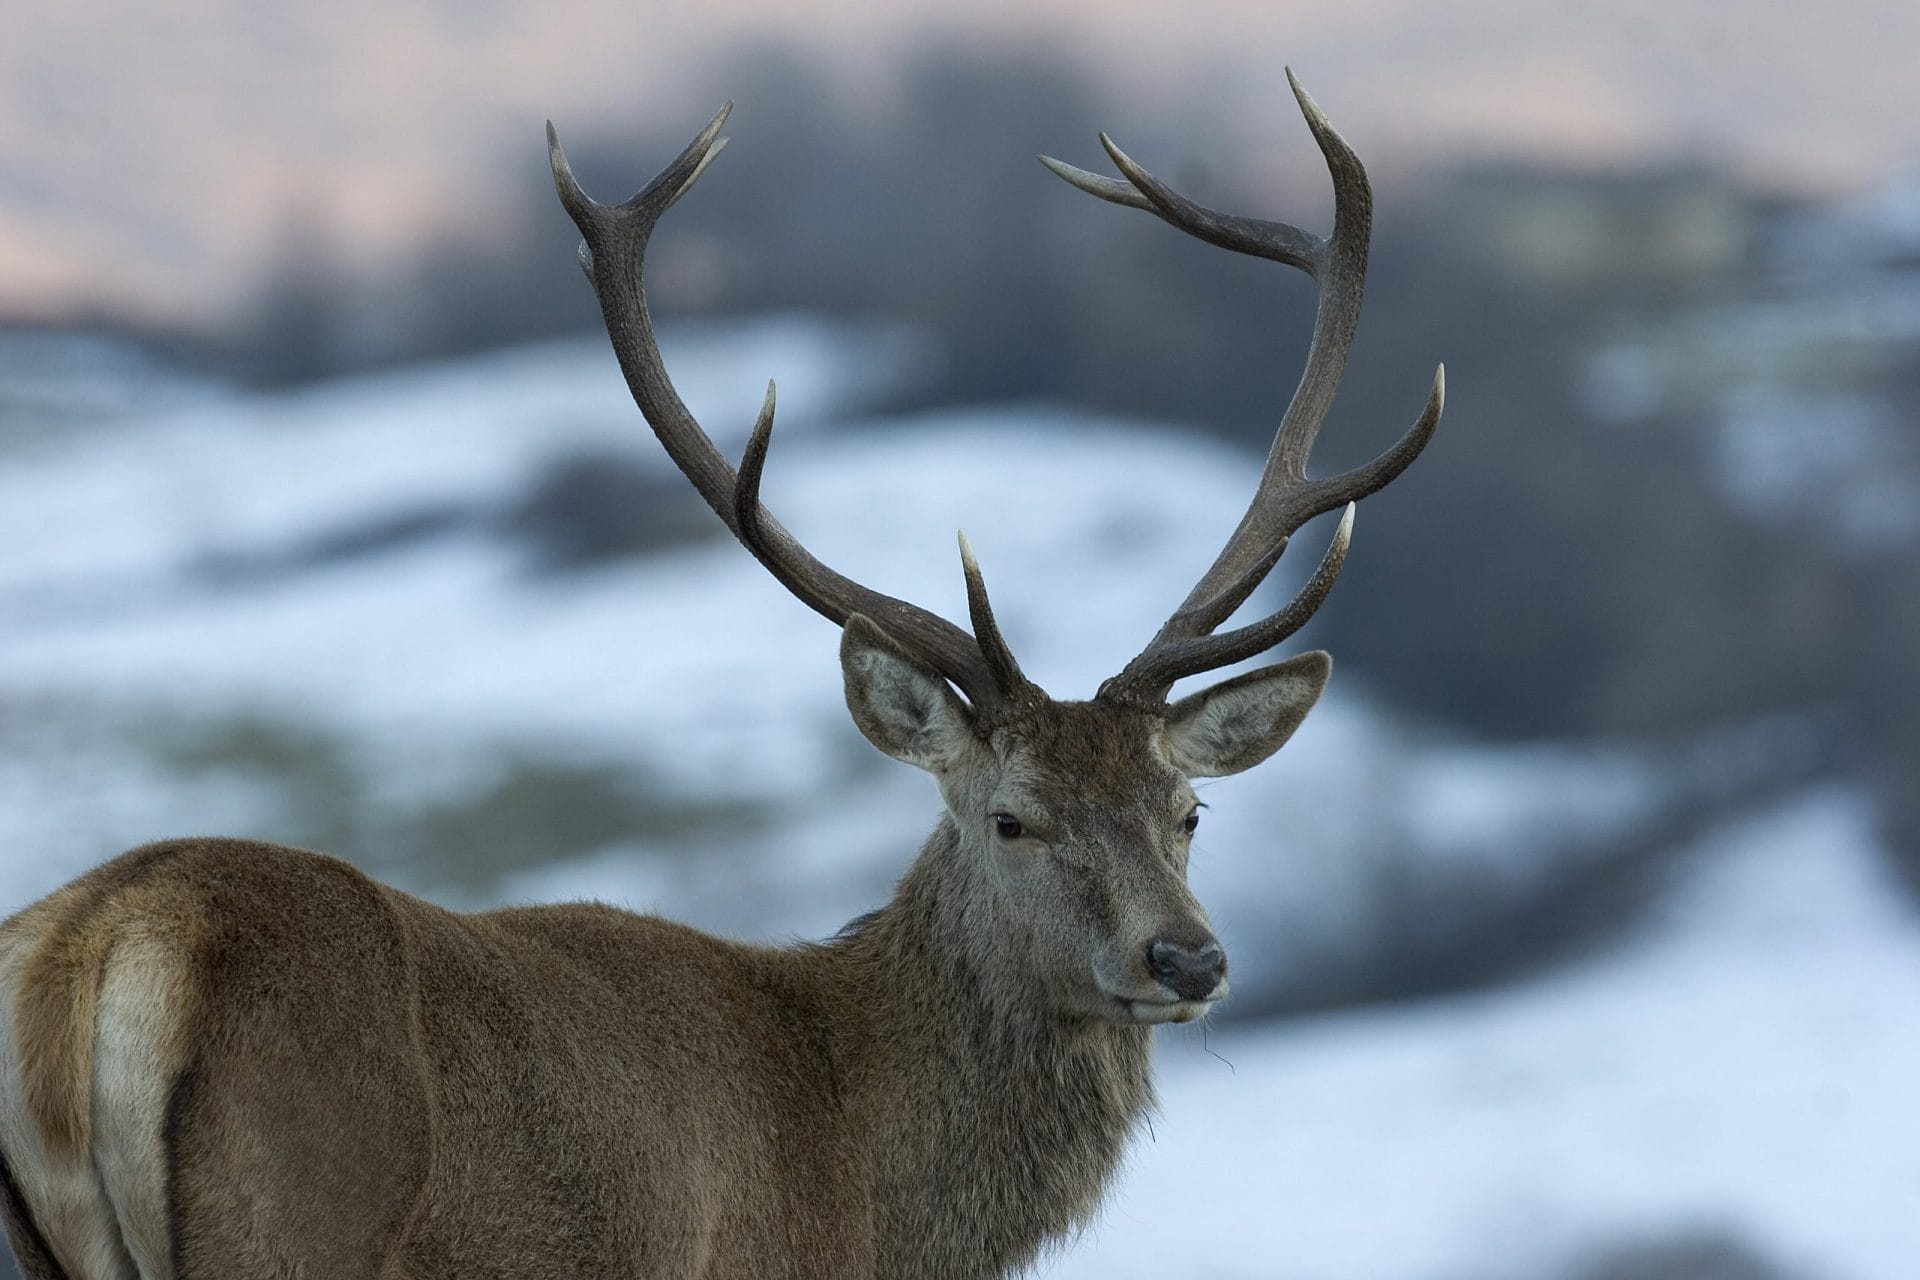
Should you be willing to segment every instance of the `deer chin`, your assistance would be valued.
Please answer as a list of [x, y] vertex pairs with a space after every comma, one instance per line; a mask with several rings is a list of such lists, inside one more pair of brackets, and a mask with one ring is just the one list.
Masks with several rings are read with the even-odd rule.
[[1123, 1006], [1127, 1016], [1124, 1020], [1138, 1025], [1156, 1025], [1168, 1023], [1189, 1023], [1205, 1015], [1211, 1009], [1214, 1000], [1141, 1000], [1124, 1000]]

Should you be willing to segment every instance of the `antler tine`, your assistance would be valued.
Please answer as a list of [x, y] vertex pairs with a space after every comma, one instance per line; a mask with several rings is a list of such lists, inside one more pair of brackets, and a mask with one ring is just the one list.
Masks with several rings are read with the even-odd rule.
[[998, 686], [1010, 701], [1027, 701], [1035, 692], [1035, 686], [1025, 677], [1006, 642], [993, 614], [983, 575], [964, 531], [959, 531], [958, 540], [967, 590], [970, 620], [976, 640], [994, 675]]
[[1319, 238], [1288, 224], [1218, 213], [1180, 196], [1133, 162], [1104, 131], [1098, 138], [1127, 178], [1126, 182], [1092, 173], [1043, 154], [1038, 157], [1042, 164], [1071, 185], [1108, 202], [1151, 212], [1178, 228], [1219, 247], [1276, 261], [1313, 273], [1323, 245]]
[[1042, 156], [1043, 163], [1067, 182], [1106, 201], [1152, 212], [1170, 225], [1216, 246], [1302, 269], [1321, 285], [1305, 370], [1280, 422], [1253, 501], [1213, 563], [1141, 654], [1102, 691], [1155, 701], [1165, 696], [1174, 679], [1239, 660], [1278, 642], [1302, 626], [1330, 589], [1343, 557], [1350, 515], [1306, 589], [1288, 606], [1264, 621], [1219, 637], [1210, 634], [1248, 598], [1276, 563], [1290, 536], [1313, 517], [1368, 496], [1396, 477], [1425, 446], [1437, 425], [1444, 402], [1444, 369], [1438, 372], [1423, 414], [1395, 446], [1365, 465], [1324, 480], [1307, 480], [1307, 459], [1337, 390], [1357, 327], [1371, 233], [1372, 193], [1363, 165], [1289, 69], [1287, 79], [1328, 166], [1335, 195], [1334, 229], [1326, 240], [1291, 225], [1217, 213], [1175, 192], [1136, 163], [1104, 133], [1099, 140], [1126, 181], [1103, 177]]
[[832, 617], [832, 604], [817, 593], [810, 579], [794, 573], [788, 563], [777, 554], [769, 527], [770, 519], [759, 496], [766, 458], [769, 450], [777, 400], [776, 385], [771, 378], [735, 477], [733, 507], [737, 519], [739, 540], [791, 593], [815, 610]]
[[[1225, 666], [1265, 652], [1295, 633], [1313, 616], [1332, 589], [1349, 549], [1356, 505], [1349, 502], [1328, 549], [1308, 582], [1284, 608], [1257, 622], [1218, 635], [1200, 634], [1151, 645], [1100, 687], [1099, 696], [1112, 700], [1159, 700], [1181, 678]], [[1234, 590], [1242, 600], [1253, 588], [1236, 586]]]
[[580, 257], [600, 301], [605, 325], [633, 398], [671, 458], [734, 535], [790, 592], [838, 625], [855, 614], [864, 615], [954, 683], [981, 713], [989, 713], [1007, 699], [992, 660], [966, 631], [935, 614], [847, 579], [814, 557], [764, 509], [758, 491], [771, 436], [776, 396], [770, 384], [738, 475], [688, 409], [666, 374], [644, 295], [644, 252], [657, 219], [691, 187], [725, 144], [718, 134], [732, 107], [729, 102], [674, 161], [627, 201], [609, 206], [590, 199], [576, 181], [551, 122], [548, 126], [550, 160], [558, 196], [584, 237]]
[[546, 124], [550, 163], [560, 201], [578, 225], [584, 221], [611, 222], [626, 214], [651, 215], [630, 223], [643, 240], [658, 217], [691, 187], [727, 142], [718, 135], [735, 105], [729, 100], [680, 154], [632, 197], [618, 205], [605, 206], [587, 196], [574, 175], [557, 136], [557, 129], [550, 120]]

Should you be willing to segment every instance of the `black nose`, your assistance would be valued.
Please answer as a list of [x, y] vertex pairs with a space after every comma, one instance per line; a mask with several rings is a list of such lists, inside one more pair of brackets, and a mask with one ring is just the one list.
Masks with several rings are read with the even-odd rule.
[[1148, 969], [1159, 982], [1186, 1001], [1206, 999], [1218, 986], [1226, 971], [1226, 958], [1218, 943], [1208, 937], [1196, 945], [1163, 938], [1149, 944], [1146, 955]]

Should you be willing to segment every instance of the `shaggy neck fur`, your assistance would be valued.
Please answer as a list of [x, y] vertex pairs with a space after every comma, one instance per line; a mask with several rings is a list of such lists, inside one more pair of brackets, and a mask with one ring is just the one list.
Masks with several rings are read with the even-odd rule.
[[1019, 935], [994, 910], [995, 897], [945, 818], [887, 906], [855, 922], [826, 949], [861, 1014], [857, 1039], [842, 1056], [850, 1109], [873, 1160], [879, 1274], [893, 1276], [1001, 1276], [1032, 1261], [1044, 1245], [1085, 1224], [1094, 1213], [1134, 1126], [1152, 1106], [1149, 1028], [1060, 1019], [1021, 964]]

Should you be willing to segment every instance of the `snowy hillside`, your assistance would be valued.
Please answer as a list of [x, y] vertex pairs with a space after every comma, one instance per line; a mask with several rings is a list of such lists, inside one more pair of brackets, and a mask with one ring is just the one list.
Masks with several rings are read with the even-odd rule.
[[[936, 815], [933, 786], [865, 745], [842, 708], [834, 629], [793, 600], [727, 538], [671, 536], [650, 549], [558, 570], [533, 554], [519, 512], [567, 465], [636, 476], [633, 502], [667, 508], [684, 497], [598, 338], [276, 396], [227, 395], [81, 432], [0, 423], [0, 916], [132, 843], [211, 831], [321, 846], [452, 906], [595, 896], [750, 937], [819, 936], [881, 900]], [[1586, 1249], [1698, 1229], [1721, 1230], [1815, 1276], [1896, 1277], [1920, 1251], [1920, 1101], [1920, 934], [1888, 904], [1858, 799], [1815, 792], [1678, 850], [1657, 922], [1584, 963], [1474, 996], [1209, 1032], [1166, 1037], [1163, 1113], [1106, 1218], [1048, 1274], [1431, 1278], [1571, 1276]], [[1259, 462], [1171, 429], [1027, 405], [863, 421], [861, 404], [912, 369], [913, 345], [896, 334], [787, 319], [679, 335], [666, 352], [685, 396], [736, 456], [769, 374], [780, 379], [782, 411], [765, 485], [768, 504], [828, 564], [956, 618], [965, 613], [953, 531], [967, 528], [1023, 666], [1058, 696], [1086, 696], [1143, 644], [1238, 519]], [[1237, 1006], [1259, 1007], [1328, 956], [1377, 948], [1390, 919], [1444, 922], [1430, 882], [1524, 904], [1529, 884], [1654, 822], [1679, 795], [1670, 761], [1589, 744], [1489, 748], [1405, 723], [1336, 671], [1332, 691], [1286, 751], [1254, 774], [1213, 784], [1193, 877], [1232, 955]], [[1347, 574], [1365, 574], [1373, 550], [1362, 509]]]

